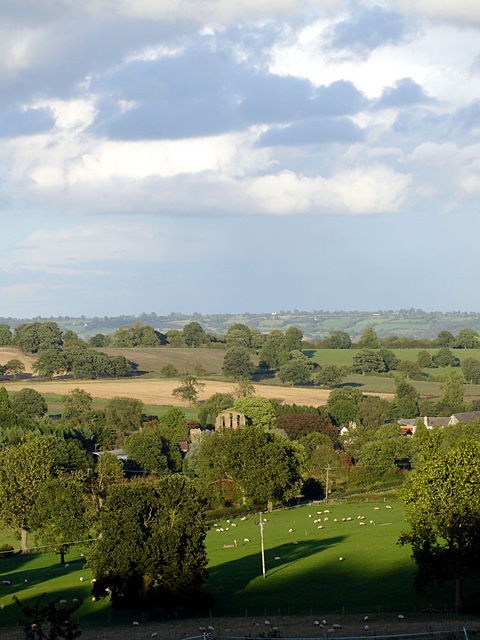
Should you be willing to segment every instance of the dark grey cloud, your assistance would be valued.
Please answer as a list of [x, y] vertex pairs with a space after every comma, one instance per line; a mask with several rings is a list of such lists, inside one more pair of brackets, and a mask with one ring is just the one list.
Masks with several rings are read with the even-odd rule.
[[0, 112], [0, 138], [13, 137], [43, 133], [50, 130], [55, 125], [55, 119], [50, 109], [46, 108], [40, 108], [23, 110], [11, 107]]
[[332, 28], [330, 45], [333, 49], [342, 50], [350, 50], [357, 53], [367, 53], [383, 45], [399, 43], [407, 33], [409, 28], [406, 18], [399, 13], [386, 10], [378, 6], [370, 8], [363, 8], [354, 13], [351, 19], [340, 22]]
[[264, 133], [260, 138], [258, 142], [258, 146], [297, 146], [332, 143], [349, 144], [362, 141], [364, 138], [363, 130], [348, 118], [322, 118], [324, 119], [309, 120], [296, 123], [283, 128], [273, 128]]
[[[172, 139], [210, 135], [243, 129], [254, 124], [286, 123], [313, 118], [352, 115], [367, 107], [369, 103], [350, 81], [337, 81], [328, 86], [316, 87], [307, 80], [294, 77], [273, 75], [257, 64], [257, 60], [237, 61], [230, 46], [212, 49], [206, 39], [178, 55], [153, 61], [134, 61], [105, 76], [99, 76], [91, 87], [108, 96], [100, 105], [98, 117], [92, 128], [96, 133], [116, 139]], [[135, 107], [126, 111], [118, 107], [126, 101], [134, 103]]]
[[381, 97], [375, 105], [379, 108], [404, 107], [419, 104], [434, 104], [439, 103], [437, 99], [427, 96], [422, 87], [415, 82], [412, 78], [404, 78], [396, 82], [393, 87], [389, 87], [385, 89]]

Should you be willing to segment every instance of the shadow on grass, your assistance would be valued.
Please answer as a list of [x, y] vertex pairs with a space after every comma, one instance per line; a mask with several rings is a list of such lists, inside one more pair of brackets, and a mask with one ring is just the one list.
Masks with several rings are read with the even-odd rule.
[[[206, 589], [215, 596], [216, 602], [213, 611], [216, 616], [243, 615], [275, 615], [281, 612], [288, 615], [324, 614], [419, 611], [432, 608], [441, 611], [452, 608], [454, 598], [454, 584], [448, 583], [432, 587], [419, 596], [413, 589], [414, 564], [410, 562], [388, 567], [376, 565], [368, 554], [364, 555], [358, 550], [342, 561], [331, 549], [342, 542], [343, 537], [334, 537], [320, 541], [302, 541], [297, 545], [283, 544], [266, 551], [266, 579], [263, 580], [260, 552], [242, 558], [229, 561], [209, 568], [209, 578]], [[465, 602], [470, 601], [478, 591], [478, 585], [465, 584]]]

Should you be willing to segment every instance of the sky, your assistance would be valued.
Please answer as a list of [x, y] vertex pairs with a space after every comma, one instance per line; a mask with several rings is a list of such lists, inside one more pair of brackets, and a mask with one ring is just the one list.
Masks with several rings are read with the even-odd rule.
[[309, 0], [34, 0], [0, 0], [0, 317], [139, 314], [268, 312], [282, 309], [367, 310], [411, 308], [480, 311], [480, 7], [478, 0]]

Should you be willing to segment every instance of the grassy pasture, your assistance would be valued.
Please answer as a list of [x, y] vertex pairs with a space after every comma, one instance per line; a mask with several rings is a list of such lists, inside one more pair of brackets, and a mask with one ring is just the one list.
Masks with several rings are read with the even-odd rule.
[[[365, 502], [304, 507], [265, 514], [264, 536], [267, 574], [263, 581], [261, 570], [259, 515], [212, 523], [206, 542], [210, 562], [207, 588], [217, 598], [211, 614], [216, 618], [230, 616], [276, 616], [297, 615], [330, 616], [376, 614], [383, 612], [411, 614], [431, 606], [443, 610], [453, 602], [453, 585], [432, 588], [424, 596], [418, 597], [411, 587], [414, 567], [408, 548], [399, 547], [396, 542], [400, 533], [405, 526], [402, 509], [397, 503], [389, 503], [393, 509], [386, 509], [386, 503]], [[0, 626], [14, 626], [18, 614], [11, 595], [16, 594], [23, 602], [32, 603], [44, 591], [53, 597], [78, 598], [84, 600], [78, 614], [83, 626], [131, 623], [139, 615], [132, 612], [113, 614], [108, 601], [92, 602], [90, 592], [92, 575], [80, 553], [81, 549], [75, 547], [67, 557], [68, 567], [62, 567], [54, 554], [48, 553], [0, 559], [0, 576], [11, 581], [11, 585], [0, 585], [0, 603], [5, 607], [0, 612]], [[475, 590], [467, 583], [465, 595], [476, 596]], [[357, 515], [364, 515], [366, 526], [360, 526]], [[322, 519], [320, 530], [314, 519]], [[216, 532], [217, 527], [225, 528], [223, 533]], [[236, 538], [238, 547], [231, 546]], [[316, 514], [327, 509], [330, 513]], [[341, 522], [349, 516], [351, 521]]]

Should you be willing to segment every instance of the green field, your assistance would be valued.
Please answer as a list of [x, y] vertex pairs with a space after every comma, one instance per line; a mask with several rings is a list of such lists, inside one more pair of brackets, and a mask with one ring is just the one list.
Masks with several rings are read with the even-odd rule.
[[[413, 566], [409, 549], [396, 545], [400, 532], [406, 527], [401, 506], [396, 503], [365, 503], [307, 506], [265, 514], [264, 537], [265, 541], [266, 579], [262, 579], [259, 515], [212, 523], [206, 542], [210, 562], [207, 588], [217, 598], [211, 614], [216, 617], [235, 615], [295, 615], [419, 611], [430, 606], [443, 610], [451, 605], [454, 596], [453, 583], [431, 589], [419, 597], [412, 589]], [[135, 618], [135, 613], [112, 614], [108, 601], [92, 602], [90, 592], [92, 575], [76, 547], [67, 557], [68, 567], [61, 567], [55, 554], [47, 553], [0, 559], [1, 580], [10, 580], [11, 585], [0, 585], [0, 603], [5, 607], [0, 613], [0, 626], [13, 626], [18, 616], [18, 611], [12, 600], [12, 594], [31, 604], [43, 591], [57, 597], [84, 599], [78, 612], [81, 622], [87, 626], [112, 622], [124, 623]], [[477, 590], [467, 583], [465, 593], [467, 603], [479, 594]], [[341, 521], [350, 516], [351, 521]], [[221, 526], [224, 532], [216, 531]]]

